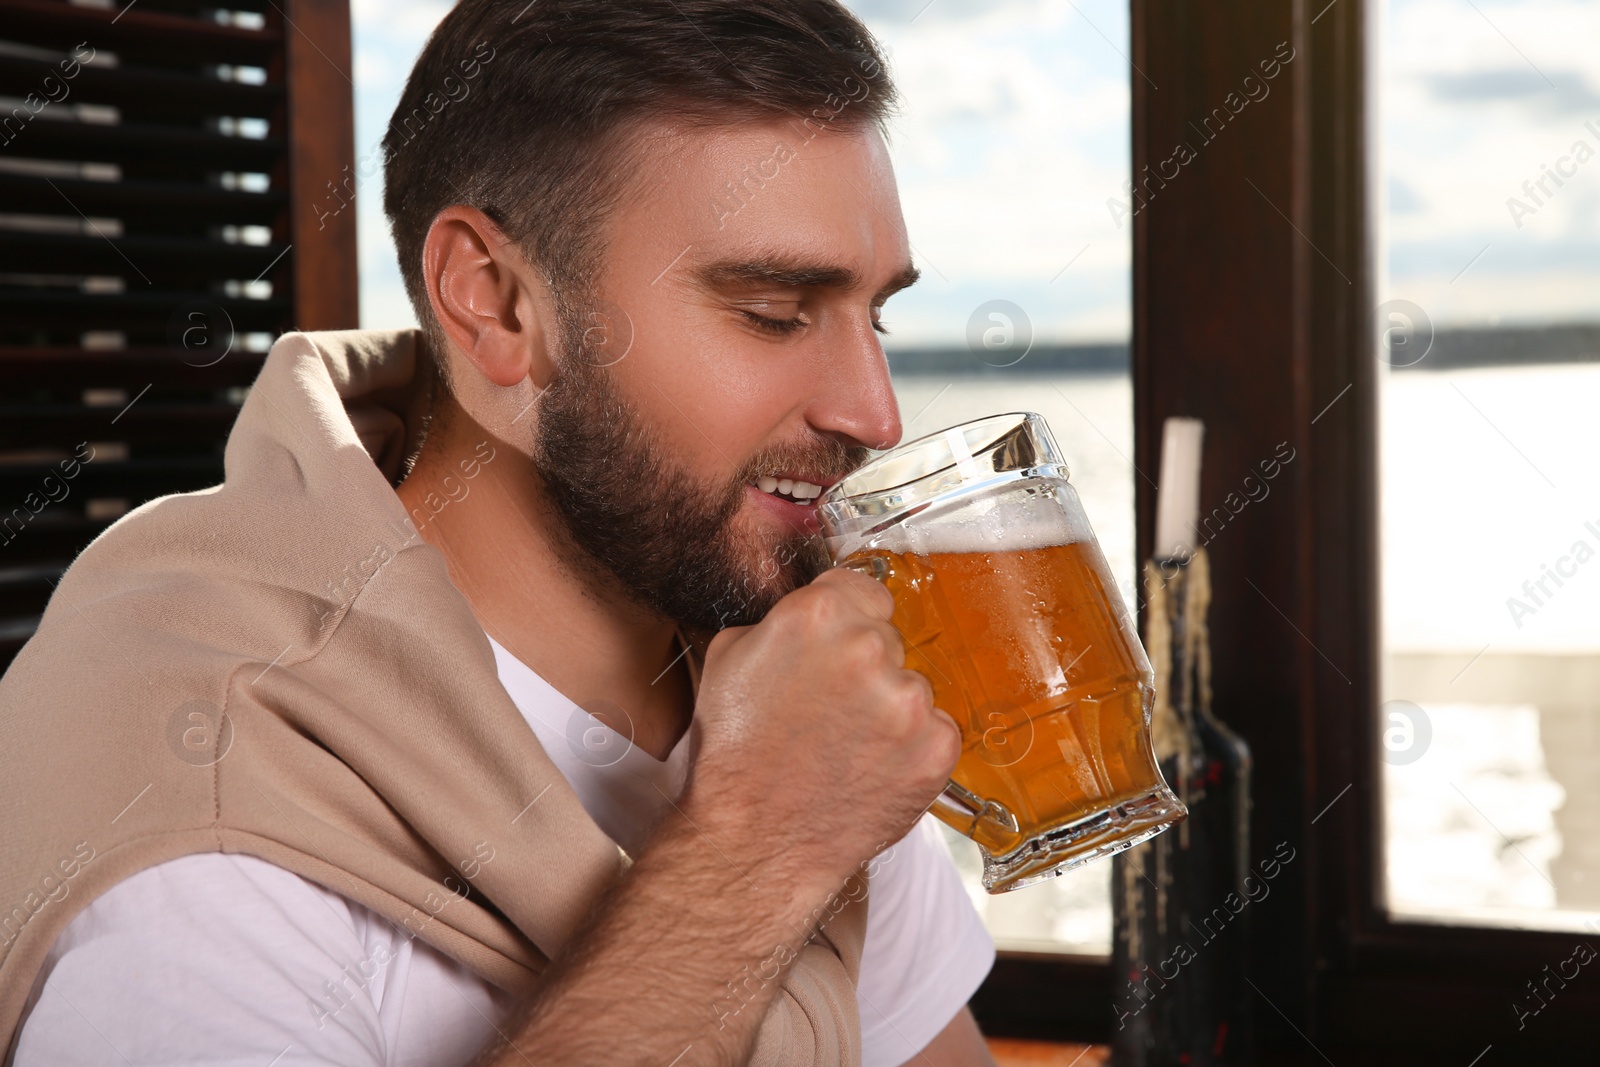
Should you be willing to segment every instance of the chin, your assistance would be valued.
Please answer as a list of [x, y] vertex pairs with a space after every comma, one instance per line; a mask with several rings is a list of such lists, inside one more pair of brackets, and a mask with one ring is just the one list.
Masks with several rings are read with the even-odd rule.
[[773, 521], [770, 516], [749, 514], [757, 508], [746, 508], [738, 523], [740, 548], [736, 565], [738, 586], [759, 608], [762, 615], [783, 595], [808, 583], [829, 565], [821, 537], [795, 529], [786, 523]]

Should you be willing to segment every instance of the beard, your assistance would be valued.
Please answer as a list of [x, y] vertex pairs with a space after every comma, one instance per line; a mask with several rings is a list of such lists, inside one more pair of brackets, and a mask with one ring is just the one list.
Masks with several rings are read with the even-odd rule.
[[708, 633], [758, 622], [784, 594], [808, 583], [831, 565], [820, 536], [792, 532], [774, 539], [737, 520], [746, 503], [746, 488], [762, 476], [798, 471], [829, 479], [849, 473], [867, 459], [868, 449], [815, 435], [808, 444], [778, 445], [755, 454], [721, 480], [703, 480], [674, 459], [662, 443], [662, 435], [621, 396], [606, 363], [585, 347], [583, 322], [592, 313], [563, 316], [561, 359], [556, 377], [541, 397], [533, 459], [570, 546], [578, 550], [569, 561], [608, 582], [614, 581], [634, 603], [693, 630]]

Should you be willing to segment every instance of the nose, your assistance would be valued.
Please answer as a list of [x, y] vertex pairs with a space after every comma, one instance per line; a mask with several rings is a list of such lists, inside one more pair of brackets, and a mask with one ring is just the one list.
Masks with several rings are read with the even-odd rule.
[[897, 399], [893, 389], [887, 361], [877, 335], [868, 322], [851, 329], [839, 347], [833, 348], [821, 359], [817, 371], [818, 390], [807, 412], [807, 421], [817, 431], [840, 439], [848, 445], [859, 445], [876, 450], [888, 448], [899, 442], [903, 429]]

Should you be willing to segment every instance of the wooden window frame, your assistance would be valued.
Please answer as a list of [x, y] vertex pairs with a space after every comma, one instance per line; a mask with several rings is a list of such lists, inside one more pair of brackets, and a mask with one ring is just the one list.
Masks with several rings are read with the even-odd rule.
[[[1373, 322], [1375, 141], [1368, 125], [1375, 88], [1372, 41], [1382, 6], [1362, 0], [1297, 0], [1273, 4], [1131, 0], [1133, 175], [1169, 174], [1176, 144], [1196, 149], [1171, 180], [1153, 182], [1134, 216], [1133, 367], [1137, 507], [1140, 558], [1151, 552], [1160, 424], [1169, 415], [1198, 416], [1208, 424], [1201, 509], [1218, 504], [1284, 442], [1296, 451], [1267, 497], [1238, 511], [1212, 540], [1214, 684], [1218, 714], [1247, 737], [1256, 760], [1251, 852], [1260, 855], [1286, 840], [1299, 852], [1256, 913], [1250, 967], [1261, 1061], [1466, 1066], [1493, 1049], [1483, 1063], [1549, 1063], [1588, 1045], [1600, 1006], [1600, 983], [1576, 979], [1520, 1030], [1514, 1006], [1544, 969], [1568, 958], [1581, 935], [1396, 922], [1382, 909], [1382, 794], [1376, 745], [1381, 662], [1377, 393], [1381, 383]], [[990, 1032], [1061, 1039], [1106, 1040], [1113, 1024], [1109, 968], [1094, 960], [1005, 955], [974, 1004]], [[1283, 42], [1295, 51], [1263, 96], [1234, 112], [1227, 99]], [[1198, 131], [1201, 117], [1227, 106], [1229, 120]]]

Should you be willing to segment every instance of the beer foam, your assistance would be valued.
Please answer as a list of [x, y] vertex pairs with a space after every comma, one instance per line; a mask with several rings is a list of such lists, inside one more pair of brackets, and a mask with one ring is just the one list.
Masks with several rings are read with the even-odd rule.
[[836, 559], [862, 549], [877, 548], [899, 553], [931, 554], [937, 552], [1006, 552], [1056, 547], [1093, 540], [1092, 530], [1075, 496], [1064, 499], [1057, 497], [1019, 497], [1013, 488], [1005, 496], [962, 501], [956, 506], [928, 509], [875, 534], [846, 536], [830, 542]]

